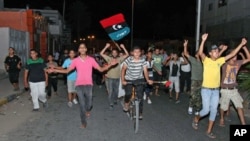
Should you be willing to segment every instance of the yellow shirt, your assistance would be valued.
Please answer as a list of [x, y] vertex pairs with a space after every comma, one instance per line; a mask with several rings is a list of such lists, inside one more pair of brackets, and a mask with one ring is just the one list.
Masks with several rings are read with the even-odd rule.
[[203, 61], [203, 81], [202, 86], [208, 88], [219, 88], [220, 86], [221, 69], [221, 67], [225, 62], [225, 57], [221, 57], [215, 60], [215, 61], [210, 58], [206, 57], [205, 58]]

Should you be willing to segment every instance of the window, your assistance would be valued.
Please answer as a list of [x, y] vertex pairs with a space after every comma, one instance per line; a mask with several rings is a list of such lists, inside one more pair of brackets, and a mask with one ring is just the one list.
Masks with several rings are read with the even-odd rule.
[[219, 8], [227, 5], [227, 0], [218, 0], [218, 6]]
[[208, 6], [208, 11], [212, 11], [213, 9], [213, 3], [210, 3]]

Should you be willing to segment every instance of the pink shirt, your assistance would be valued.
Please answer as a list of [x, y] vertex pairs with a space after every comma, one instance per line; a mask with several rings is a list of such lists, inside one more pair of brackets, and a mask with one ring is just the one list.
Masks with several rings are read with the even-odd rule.
[[78, 57], [71, 61], [73, 62], [71, 63], [70, 68], [72, 69], [76, 68], [77, 76], [75, 85], [77, 86], [80, 85], [93, 85], [92, 74], [92, 69], [95, 68], [99, 67], [98, 63], [97, 63], [93, 57], [88, 56], [83, 60], [82, 58]]

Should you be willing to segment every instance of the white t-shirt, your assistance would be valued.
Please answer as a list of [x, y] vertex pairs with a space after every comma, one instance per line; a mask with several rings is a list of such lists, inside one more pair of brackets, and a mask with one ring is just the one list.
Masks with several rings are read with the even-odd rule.
[[[185, 65], [181, 65], [181, 70], [184, 72], [190, 72], [191, 71], [191, 67], [190, 63], [189, 63]], [[180, 61], [183, 62], [184, 62], [184, 61], [183, 57], [180, 57]]]

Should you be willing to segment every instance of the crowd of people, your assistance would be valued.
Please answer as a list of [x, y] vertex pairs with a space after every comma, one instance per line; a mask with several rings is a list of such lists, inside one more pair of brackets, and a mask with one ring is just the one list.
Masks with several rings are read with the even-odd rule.
[[[220, 46], [214, 45], [208, 47], [208, 53], [204, 53], [205, 42], [209, 35], [206, 33], [202, 35], [201, 42], [199, 49], [194, 55], [189, 54], [188, 50], [188, 40], [184, 40], [183, 45], [183, 50], [169, 52], [159, 47], [143, 49], [139, 46], [135, 46], [128, 52], [124, 44], [106, 43], [105, 47], [98, 53], [92, 54], [88, 54], [88, 48], [85, 43], [80, 43], [77, 51], [65, 49], [63, 56], [49, 54], [46, 61], [39, 56], [39, 52], [34, 49], [30, 50], [30, 57], [25, 65], [24, 78], [24, 86], [30, 88], [30, 93], [33, 103], [33, 111], [39, 111], [39, 101], [42, 102], [44, 107], [48, 107], [48, 100], [52, 94], [52, 88], [57, 95], [57, 77], [59, 73], [63, 74], [68, 94], [68, 106], [71, 107], [75, 104], [80, 104], [81, 128], [86, 128], [87, 124], [86, 119], [90, 116], [90, 112], [92, 107], [92, 95], [93, 85], [105, 86], [108, 95], [107, 102], [110, 110], [113, 110], [114, 106], [117, 105], [119, 98], [123, 98], [124, 104], [123, 111], [128, 113], [129, 107], [129, 101], [131, 97], [132, 86], [127, 82], [147, 82], [146, 86], [141, 85], [136, 88], [136, 93], [139, 99], [144, 99], [140, 102], [139, 109], [139, 119], [143, 120], [143, 100], [146, 100], [148, 104], [152, 104], [151, 95], [160, 96], [160, 86], [157, 82], [165, 80], [169, 80], [171, 83], [168, 90], [169, 100], [173, 100], [173, 93], [175, 93], [174, 99], [176, 104], [180, 103], [180, 94], [190, 94], [190, 99], [187, 108], [189, 114], [194, 114], [195, 116], [192, 122], [192, 127], [197, 130], [199, 121], [205, 116], [209, 114], [209, 120], [206, 135], [211, 138], [216, 138], [212, 131], [218, 108], [220, 112], [220, 126], [225, 126], [224, 121], [224, 112], [228, 110], [231, 101], [237, 109], [241, 123], [245, 126], [245, 122], [242, 104], [243, 100], [237, 89], [238, 84], [236, 78], [238, 71], [243, 64], [250, 62], [250, 55], [246, 46], [247, 40], [242, 38], [241, 43], [234, 49], [229, 50], [227, 45], [221, 44]], [[9, 48], [9, 54], [6, 58], [5, 63], [6, 70], [9, 74], [9, 79], [15, 90], [19, 89], [18, 82], [18, 78], [21, 67], [21, 60], [14, 52], [14, 48]], [[241, 59], [237, 59], [237, 54], [241, 54]], [[225, 57], [221, 56], [227, 50]], [[241, 48], [244, 52], [244, 55], [240, 52]], [[93, 75], [95, 78], [93, 83]]]

